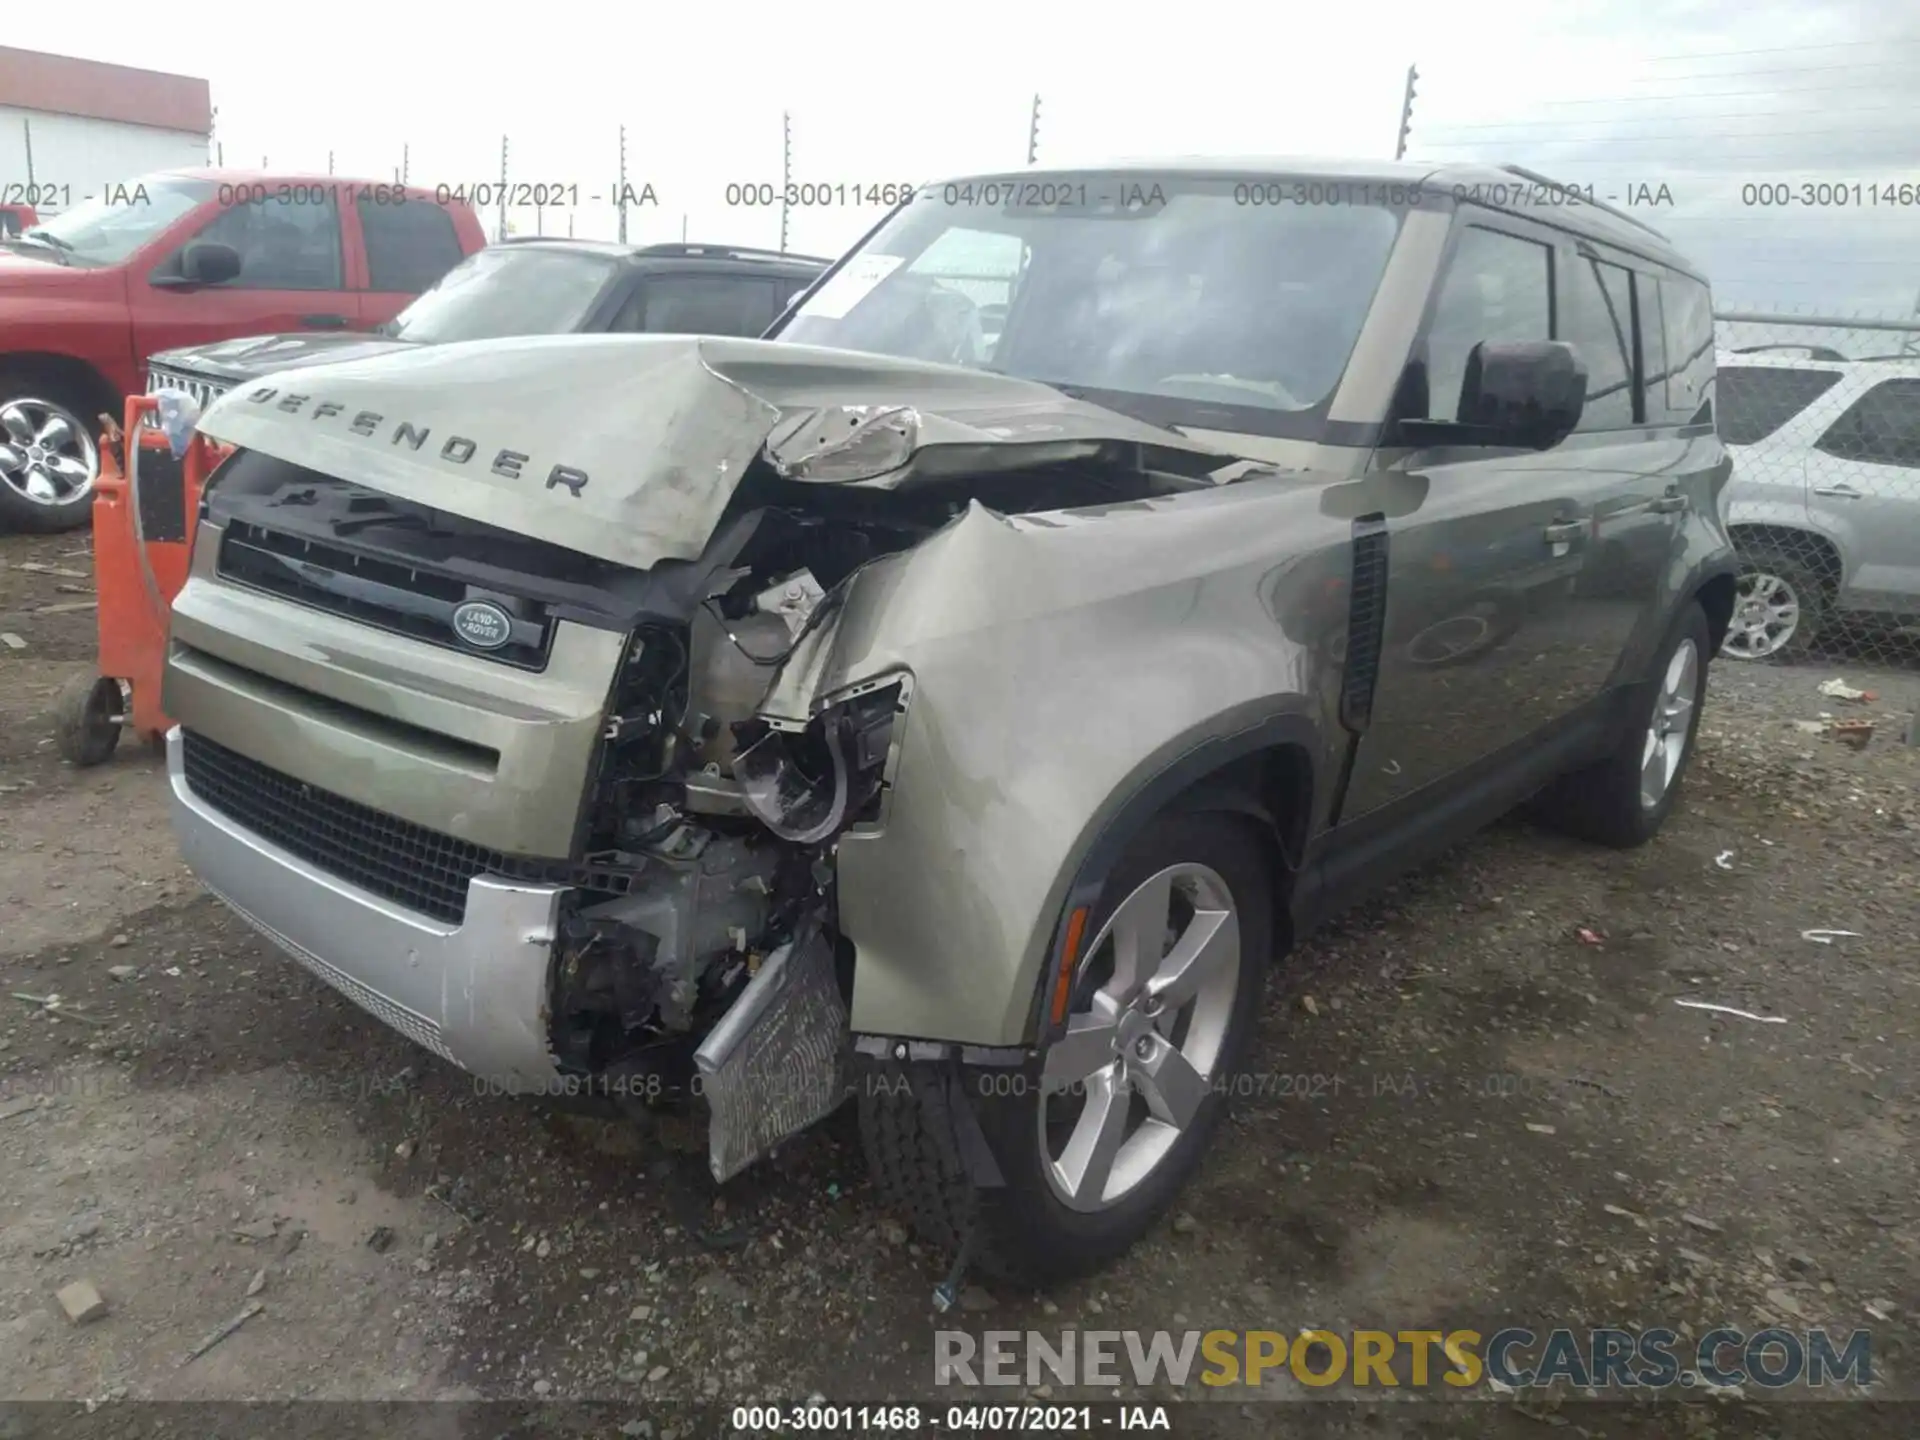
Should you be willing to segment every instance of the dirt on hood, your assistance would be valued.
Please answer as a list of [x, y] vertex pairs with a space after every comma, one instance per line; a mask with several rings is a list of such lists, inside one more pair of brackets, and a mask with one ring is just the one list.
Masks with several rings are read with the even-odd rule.
[[620, 564], [641, 567], [698, 557], [747, 468], [760, 458], [787, 479], [891, 488], [922, 478], [1101, 458], [1129, 469], [1199, 480], [1236, 462], [1235, 456], [1031, 381], [957, 367], [767, 341], [704, 337], [596, 335], [522, 338], [449, 344], [265, 376], [214, 403], [198, 427], [217, 440]]

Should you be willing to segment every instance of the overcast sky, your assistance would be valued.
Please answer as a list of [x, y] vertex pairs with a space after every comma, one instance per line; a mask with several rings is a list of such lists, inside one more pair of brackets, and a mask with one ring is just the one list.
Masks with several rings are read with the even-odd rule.
[[[7, 44], [203, 76], [211, 81], [225, 163], [310, 168], [391, 180], [406, 147], [415, 183], [494, 181], [502, 133], [511, 138], [508, 176], [610, 195], [624, 123], [631, 180], [652, 183], [660, 206], [630, 215], [631, 240], [694, 239], [777, 245], [779, 211], [726, 206], [728, 183], [781, 180], [783, 110], [792, 116], [793, 180], [856, 186], [1024, 164], [1030, 99], [1041, 92], [1040, 159], [1052, 163], [1121, 155], [1199, 153], [1391, 156], [1407, 64], [1420, 67], [1410, 158], [1512, 160], [1624, 198], [1629, 186], [1667, 187], [1675, 205], [1643, 212], [1709, 267], [1722, 306], [1911, 312], [1920, 293], [1920, 207], [1743, 207], [1741, 186], [1775, 179], [1920, 183], [1920, 11], [1885, 0], [1672, 0], [1659, 7], [1479, 0], [1469, 6], [1359, 0], [1309, 7], [1201, 0], [1141, 9], [989, 0], [935, 7], [825, 0], [807, 6], [531, 4], [450, 7], [337, 0], [302, 15], [215, 0], [178, 10], [101, 0], [83, 7], [10, 6]], [[789, 247], [830, 254], [858, 237], [878, 212], [851, 205], [791, 212]], [[584, 202], [573, 218], [578, 234], [613, 235], [613, 210]], [[546, 214], [543, 229], [566, 233], [565, 214]]]

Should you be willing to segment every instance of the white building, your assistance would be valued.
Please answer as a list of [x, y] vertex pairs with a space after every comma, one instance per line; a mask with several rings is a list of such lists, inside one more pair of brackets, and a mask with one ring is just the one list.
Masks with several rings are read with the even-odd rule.
[[0, 203], [25, 201], [45, 216], [156, 170], [208, 165], [212, 114], [208, 81], [0, 46]]

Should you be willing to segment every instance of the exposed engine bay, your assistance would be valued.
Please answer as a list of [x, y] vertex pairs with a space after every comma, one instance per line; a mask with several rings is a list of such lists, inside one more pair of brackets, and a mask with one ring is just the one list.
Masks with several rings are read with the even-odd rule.
[[[646, 1105], [690, 1099], [721, 1063], [700, 1051], [768, 963], [813, 953], [844, 1011], [853, 957], [835, 927], [835, 850], [849, 828], [883, 823], [896, 728], [911, 703], [910, 675], [879, 675], [800, 719], [760, 713], [784, 666], [830, 623], [863, 570], [919, 544], [976, 503], [1007, 515], [1134, 500], [1196, 483], [1088, 458], [982, 475], [936, 477], [899, 491], [807, 482], [759, 462], [746, 474], [700, 559], [635, 570], [252, 452], [241, 452], [208, 487], [207, 515], [224, 533], [221, 578], [458, 648], [458, 638], [417, 628], [420, 593], [449, 608], [481, 601], [508, 613], [512, 640], [494, 658], [537, 670], [556, 625], [567, 620], [624, 636], [570, 855], [515, 858], [518, 877], [572, 883], [554, 948], [546, 1021], [555, 1066], [591, 1092]], [[743, 1140], [732, 1152], [743, 1166], [756, 1146]], [[831, 1072], [839, 1057], [810, 1057]]]

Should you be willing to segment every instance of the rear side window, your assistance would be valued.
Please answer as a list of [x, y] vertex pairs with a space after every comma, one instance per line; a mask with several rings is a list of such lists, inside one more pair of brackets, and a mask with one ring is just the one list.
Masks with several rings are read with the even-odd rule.
[[1661, 295], [1661, 281], [1645, 272], [1635, 272], [1633, 279], [1638, 330], [1640, 336], [1645, 418], [1657, 424], [1666, 410], [1665, 384], [1669, 369]]
[[713, 275], [660, 275], [647, 278], [621, 318], [618, 328], [642, 330], [653, 333], [694, 334], [757, 337], [771, 324], [775, 314], [773, 281], [761, 277]]
[[1717, 427], [1724, 444], [1749, 446], [1769, 437], [1840, 380], [1840, 372], [1767, 366], [1723, 366], [1718, 369], [1715, 406]]
[[357, 200], [358, 214], [367, 251], [371, 289], [376, 292], [418, 294], [428, 289], [464, 257], [453, 219], [439, 206], [429, 201], [409, 198], [402, 203], [381, 203], [363, 196]]
[[1572, 343], [1588, 370], [1586, 401], [1577, 429], [1582, 432], [1627, 427], [1635, 422], [1633, 309], [1630, 271], [1589, 256], [1579, 256], [1568, 266], [1559, 338]]
[[1474, 346], [1483, 342], [1545, 341], [1551, 339], [1552, 253], [1547, 245], [1474, 225], [1462, 232], [1440, 289], [1426, 343], [1428, 401], [1424, 418], [1449, 422], [1458, 419], [1467, 358]]
[[1667, 409], [1695, 423], [1711, 420], [1714, 397], [1714, 334], [1710, 292], [1705, 285], [1686, 276], [1668, 275], [1662, 282], [1666, 347], [1670, 368], [1666, 391]]
[[1884, 381], [1870, 389], [1842, 414], [1817, 443], [1817, 448], [1836, 457], [1866, 463], [1920, 469], [1920, 379], [1895, 379]]

